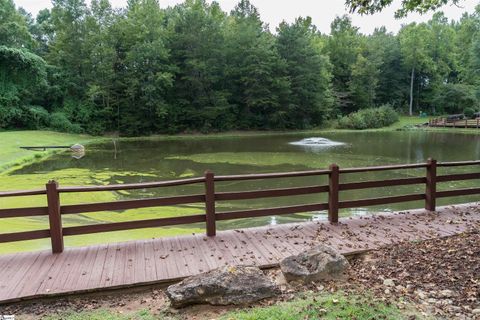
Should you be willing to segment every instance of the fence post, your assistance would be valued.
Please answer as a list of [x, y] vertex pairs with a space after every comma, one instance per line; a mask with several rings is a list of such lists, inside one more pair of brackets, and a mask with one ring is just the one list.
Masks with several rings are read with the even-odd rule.
[[436, 191], [437, 161], [431, 158], [427, 159], [426, 186], [426, 192], [425, 209], [431, 211], [436, 211]]
[[211, 237], [216, 235], [215, 199], [214, 177], [214, 173], [207, 170], [205, 173], [205, 198], [206, 220], [206, 226], [207, 236]]
[[54, 253], [61, 253], [64, 249], [63, 236], [61, 216], [60, 209], [60, 201], [58, 189], [58, 184], [55, 180], [50, 180], [46, 185], [47, 199], [49, 220], [52, 251]]
[[329, 168], [330, 169], [329, 178], [329, 189], [328, 208], [329, 206], [328, 213], [328, 218], [330, 223], [338, 223], [339, 199], [339, 166], [335, 164], [331, 164]]

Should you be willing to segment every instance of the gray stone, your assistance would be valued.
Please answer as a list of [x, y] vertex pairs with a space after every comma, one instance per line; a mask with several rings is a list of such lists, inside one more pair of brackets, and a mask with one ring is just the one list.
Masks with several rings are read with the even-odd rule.
[[205, 273], [187, 278], [177, 284], [172, 285], [167, 288], [166, 294], [170, 301], [172, 307], [178, 308], [194, 304], [198, 304], [207, 303], [213, 305], [228, 305], [232, 304], [237, 305], [250, 303], [274, 296], [280, 293], [280, 291], [276, 284], [266, 276], [263, 273], [259, 268], [251, 266], [225, 266]]
[[342, 255], [331, 247], [324, 245], [320, 245], [297, 255], [288, 257], [284, 259], [280, 262], [280, 267], [287, 281], [294, 281], [306, 283], [314, 281], [338, 279], [342, 276], [344, 271], [349, 265], [347, 259]]
[[391, 287], [395, 286], [395, 283], [393, 279], [386, 279], [383, 281], [383, 285]]

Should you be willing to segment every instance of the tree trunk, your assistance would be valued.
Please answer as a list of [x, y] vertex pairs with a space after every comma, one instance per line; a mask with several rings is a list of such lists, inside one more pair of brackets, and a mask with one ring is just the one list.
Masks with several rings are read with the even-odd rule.
[[412, 67], [411, 77], [410, 90], [410, 98], [409, 111], [409, 115], [412, 116], [413, 114], [413, 94], [414, 76], [415, 69], [416, 68]]

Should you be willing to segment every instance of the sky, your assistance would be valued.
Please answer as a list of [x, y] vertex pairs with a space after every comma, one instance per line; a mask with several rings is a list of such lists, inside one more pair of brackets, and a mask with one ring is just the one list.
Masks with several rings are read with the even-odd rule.
[[[348, 10], [345, 7], [344, 0], [250, 0], [259, 10], [262, 20], [270, 25], [271, 30], [274, 31], [276, 26], [284, 20], [288, 22], [293, 22], [297, 16], [308, 16], [312, 17], [313, 22], [322, 33], [329, 33], [330, 28], [330, 24], [336, 16], [347, 14]], [[385, 9], [380, 13], [368, 16], [362, 16], [357, 14], [351, 15], [353, 24], [358, 27], [362, 33], [368, 34], [372, 33], [375, 28], [384, 25], [390, 31], [396, 33], [400, 29], [402, 24], [427, 21], [431, 18], [433, 12], [423, 15], [412, 13], [406, 18], [398, 20], [394, 18], [394, 11], [400, 6], [401, 0], [395, 0], [392, 6]], [[476, 5], [480, 4], [480, 0], [464, 0], [460, 2], [459, 6], [447, 5], [440, 9], [443, 11], [448, 18], [458, 20], [464, 12], [473, 12]], [[31, 13], [34, 17], [38, 11], [44, 8], [51, 8], [51, 4], [50, 0], [13, 0], [18, 7], [22, 7]], [[217, 0], [223, 10], [229, 12], [236, 4], [239, 0]], [[181, 0], [159, 0], [162, 7], [172, 6], [179, 3], [184, 2]], [[117, 8], [126, 6], [127, 0], [110, 0], [111, 5]]]

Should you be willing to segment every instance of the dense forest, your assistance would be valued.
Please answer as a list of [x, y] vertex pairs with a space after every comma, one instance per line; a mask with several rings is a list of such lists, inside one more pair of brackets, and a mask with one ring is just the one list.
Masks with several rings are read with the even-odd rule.
[[114, 132], [124, 135], [138, 135], [192, 131], [205, 132], [231, 130], [303, 129], [321, 126], [324, 122], [362, 109], [388, 105], [402, 112], [437, 114], [462, 112], [466, 109], [478, 109], [480, 94], [480, 8], [456, 21], [450, 21], [439, 11], [426, 23], [404, 25], [396, 35], [379, 26], [370, 36], [360, 33], [348, 16], [337, 17], [332, 23], [329, 35], [319, 32], [308, 17], [296, 19], [293, 23], [282, 23], [274, 29], [262, 22], [256, 8], [246, 0], [241, 0], [233, 11], [225, 13], [216, 2], [210, 4], [203, 0], [188, 0], [174, 7], [160, 8], [158, 0], [129, 0], [126, 9], [113, 9], [107, 0], [94, 0], [88, 5], [82, 0], [53, 0], [53, 8], [41, 10], [35, 18], [20, 8], [16, 8], [12, 0], [0, 0], [0, 129], [23, 128], [27, 129], [48, 128], [64, 131], [98, 134]]

